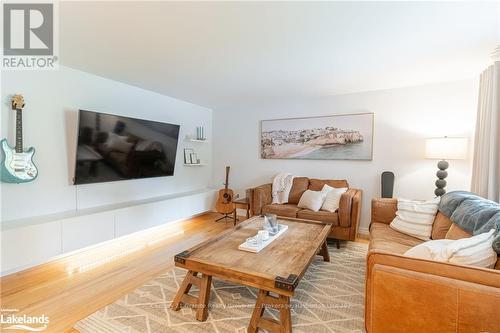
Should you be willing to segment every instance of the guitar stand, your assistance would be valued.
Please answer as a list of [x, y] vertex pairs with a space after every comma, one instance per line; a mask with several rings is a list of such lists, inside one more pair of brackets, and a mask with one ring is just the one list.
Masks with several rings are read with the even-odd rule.
[[225, 215], [215, 220], [215, 222], [217, 222], [223, 219], [227, 222], [227, 219], [233, 220], [233, 222], [235, 225], [237, 221], [239, 221], [238, 219], [234, 217], [230, 214], [224, 213], [226, 214], [222, 214]]

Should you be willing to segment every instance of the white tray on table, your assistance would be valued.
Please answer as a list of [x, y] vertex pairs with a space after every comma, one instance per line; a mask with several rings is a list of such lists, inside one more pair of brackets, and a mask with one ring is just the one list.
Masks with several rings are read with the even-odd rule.
[[260, 245], [256, 246], [252, 245], [245, 241], [245, 242], [239, 245], [238, 249], [249, 252], [256, 253], [260, 252], [263, 249], [270, 244], [288, 229], [288, 226], [283, 224], [278, 224], [278, 228], [279, 228], [278, 232], [274, 235], [269, 237], [266, 241], [262, 241]]

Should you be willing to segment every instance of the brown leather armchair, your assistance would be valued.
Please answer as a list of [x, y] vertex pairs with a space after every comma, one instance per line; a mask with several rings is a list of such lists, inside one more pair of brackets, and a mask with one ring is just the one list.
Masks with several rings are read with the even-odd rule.
[[[305, 219], [329, 222], [332, 226], [329, 238], [340, 240], [349, 240], [354, 241], [356, 236], [360, 217], [362, 191], [358, 189], [350, 188], [346, 180], [332, 180], [310, 179], [306, 177], [295, 177], [289, 197], [289, 202], [286, 204], [272, 204], [272, 184], [265, 184], [251, 189], [251, 198], [250, 202], [253, 214], [257, 215], [265, 213], [273, 213], [279, 216]], [[316, 212], [310, 210], [298, 208], [297, 205], [303, 193], [307, 190], [320, 191], [325, 184], [336, 188], [345, 187], [349, 189], [340, 198], [339, 209], [335, 212], [320, 211]]]

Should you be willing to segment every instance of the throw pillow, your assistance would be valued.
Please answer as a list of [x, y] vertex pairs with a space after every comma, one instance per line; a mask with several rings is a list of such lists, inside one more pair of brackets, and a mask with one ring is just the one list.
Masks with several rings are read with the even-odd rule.
[[468, 265], [487, 268], [493, 268], [497, 260], [497, 255], [492, 246], [495, 230], [493, 229], [488, 232], [471, 237], [457, 240], [444, 239], [428, 241], [418, 245], [406, 251], [404, 255], [416, 258], [454, 263], [461, 265]]
[[413, 247], [408, 250], [404, 254], [405, 256], [422, 259], [440, 261], [446, 262], [449, 259], [442, 255], [443, 249], [445, 249], [447, 245], [449, 245], [454, 240], [440, 239], [438, 240], [432, 240], [424, 242]]
[[343, 193], [347, 192], [347, 188], [334, 188], [327, 185], [324, 185], [322, 192], [326, 192], [326, 194], [321, 210], [331, 212], [335, 212], [339, 207], [340, 200]]
[[325, 198], [326, 193], [322, 191], [317, 191], [307, 190], [302, 195], [297, 206], [299, 208], [303, 208], [308, 209], [315, 212], [319, 211], [322, 205]]
[[325, 194], [335, 189], [335, 188], [330, 186], [326, 184], [322, 187], [321, 191], [325, 193]]
[[447, 251], [451, 258], [449, 261], [461, 265], [468, 265], [491, 268], [494, 266], [497, 260], [497, 253], [494, 251], [492, 246], [495, 235], [495, 229], [492, 229], [488, 232], [476, 235], [469, 238], [465, 238], [453, 241], [447, 248]]
[[431, 235], [433, 223], [437, 212], [440, 198], [436, 198], [428, 201], [419, 201], [402, 199], [398, 199], [396, 216], [390, 225], [390, 227], [402, 233], [424, 240], [429, 240]]

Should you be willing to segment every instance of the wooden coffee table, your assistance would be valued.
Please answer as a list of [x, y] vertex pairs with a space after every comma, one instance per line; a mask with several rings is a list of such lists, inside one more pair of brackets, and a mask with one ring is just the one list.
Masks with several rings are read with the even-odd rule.
[[[248, 328], [248, 332], [257, 332], [260, 327], [271, 332], [292, 332], [291, 321], [290, 298], [294, 295], [294, 291], [313, 258], [317, 255], [322, 255], [325, 261], [329, 261], [326, 239], [332, 226], [324, 222], [287, 218], [279, 218], [279, 223], [288, 225], [288, 230], [272, 243], [258, 253], [252, 253], [239, 250], [238, 246], [248, 238], [256, 234], [262, 227], [263, 218], [255, 216], [226, 231], [214, 238], [198, 245], [175, 256], [175, 266], [189, 270], [186, 275], [171, 305], [172, 309], [178, 311], [182, 303], [196, 308], [196, 320], [205, 321], [208, 315], [208, 304], [212, 277], [259, 289], [259, 293]], [[278, 309], [280, 314], [280, 321], [264, 317], [264, 311], [266, 307]], [[199, 289], [199, 296], [195, 297], [189, 294], [192, 285], [196, 285]]]

